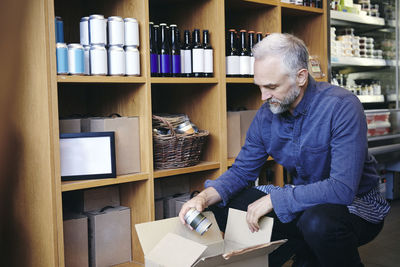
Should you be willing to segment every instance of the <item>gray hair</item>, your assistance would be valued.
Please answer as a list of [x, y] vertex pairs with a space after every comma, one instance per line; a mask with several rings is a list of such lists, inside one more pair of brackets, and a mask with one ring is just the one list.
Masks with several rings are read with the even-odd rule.
[[294, 78], [300, 69], [308, 69], [309, 54], [306, 46], [302, 40], [290, 34], [272, 33], [266, 37], [260, 42], [255, 45], [252, 51], [256, 60], [261, 60], [269, 56], [279, 56], [284, 64], [287, 70], [289, 75]]

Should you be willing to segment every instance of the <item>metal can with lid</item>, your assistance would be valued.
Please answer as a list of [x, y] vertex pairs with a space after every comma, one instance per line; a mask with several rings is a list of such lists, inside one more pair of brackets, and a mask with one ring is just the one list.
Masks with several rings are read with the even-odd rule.
[[107, 75], [107, 52], [104, 45], [92, 45], [90, 48], [90, 67], [91, 75]]
[[89, 18], [89, 40], [91, 45], [98, 44], [105, 45], [107, 44], [106, 39], [106, 27], [107, 25], [103, 15], [91, 15]]
[[76, 75], [83, 75], [84, 73], [84, 50], [82, 45], [73, 43], [68, 45], [68, 70], [69, 74]]
[[140, 60], [139, 51], [136, 47], [132, 46], [127, 46], [125, 47], [126, 67], [126, 75], [131, 76], [139, 76], [140, 74]]
[[60, 16], [56, 16], [55, 19], [55, 26], [56, 36], [55, 34], [56, 39], [56, 43], [64, 43], [64, 32], [63, 21], [61, 17]]
[[139, 47], [139, 27], [138, 22], [136, 19], [132, 18], [126, 18], [124, 19], [125, 27], [125, 46], [132, 46]]
[[84, 74], [86, 75], [90, 75], [90, 46], [88, 45], [83, 45], [84, 51]]
[[57, 43], [56, 46], [56, 50], [57, 68], [57, 74], [68, 74], [68, 48], [66, 44], [64, 43]]
[[195, 131], [190, 122], [191, 121], [186, 121], [180, 124], [176, 127], [175, 132], [179, 134], [191, 134], [195, 133]]
[[89, 17], [82, 17], [80, 21], [80, 43], [83, 45], [89, 45]]
[[195, 231], [202, 235], [211, 227], [212, 223], [201, 213], [194, 208], [192, 208], [185, 214], [184, 218], [186, 223], [192, 227]]
[[122, 46], [110, 46], [108, 49], [108, 74], [111, 75], [125, 75], [125, 67], [126, 69], [125, 62], [125, 52]]
[[108, 17], [108, 44], [111, 45], [118, 45], [123, 46], [125, 42], [124, 39], [125, 32], [124, 31], [124, 21], [121, 17], [117, 16], [110, 16], [112, 17]]

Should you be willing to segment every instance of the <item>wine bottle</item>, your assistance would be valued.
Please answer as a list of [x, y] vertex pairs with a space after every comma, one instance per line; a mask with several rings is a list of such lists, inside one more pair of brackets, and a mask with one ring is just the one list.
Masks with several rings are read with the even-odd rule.
[[248, 50], [246, 39], [246, 30], [240, 30], [240, 47], [239, 58], [240, 64], [239, 62], [240, 68], [240, 69], [239, 73], [241, 77], [249, 77], [250, 75], [250, 54]]
[[213, 49], [210, 43], [209, 35], [209, 31], [207, 30], [203, 30], [203, 38], [204, 58], [204, 77], [213, 77]]
[[204, 49], [200, 41], [200, 30], [196, 28], [193, 32], [192, 53], [192, 68], [193, 76], [196, 77], [203, 77], [204, 75]]
[[235, 31], [234, 29], [230, 29], [228, 35], [227, 45], [226, 50], [226, 76], [229, 77], [235, 77], [239, 76], [239, 63], [240, 65], [239, 54], [236, 45], [236, 36]]

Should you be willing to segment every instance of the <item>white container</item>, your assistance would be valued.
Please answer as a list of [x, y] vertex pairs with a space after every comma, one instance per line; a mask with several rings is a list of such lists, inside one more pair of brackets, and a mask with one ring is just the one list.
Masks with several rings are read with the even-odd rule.
[[80, 21], [80, 43], [83, 45], [89, 45], [89, 17], [82, 17]]
[[85, 45], [83, 46], [84, 50], [84, 74], [86, 75], [90, 75], [90, 45]]
[[106, 31], [107, 25], [103, 15], [91, 15], [89, 18], [89, 36], [90, 40], [89, 40], [91, 45], [99, 44], [101, 45], [105, 45], [107, 44], [106, 39]]
[[84, 50], [82, 45], [80, 44], [74, 44], [74, 43], [68, 45], [68, 70], [69, 74], [76, 75], [83, 75], [84, 73]]
[[125, 52], [122, 46], [110, 46], [108, 49], [108, 74], [111, 75], [125, 75]]
[[125, 27], [125, 46], [132, 46], [139, 47], [139, 28], [137, 20], [133, 18], [126, 18], [124, 19]]
[[131, 76], [139, 76], [140, 74], [140, 59], [139, 52], [137, 48], [133, 46], [126, 46], [125, 48], [126, 68], [126, 75]]
[[125, 30], [124, 21], [121, 17], [115, 16], [111, 16], [113, 17], [108, 17], [108, 43], [110, 46], [113, 45], [118, 45], [123, 46], [125, 42], [125, 38], [124, 37], [125, 35], [124, 28]]
[[91, 75], [107, 75], [107, 52], [104, 45], [92, 45], [90, 48], [90, 65]]

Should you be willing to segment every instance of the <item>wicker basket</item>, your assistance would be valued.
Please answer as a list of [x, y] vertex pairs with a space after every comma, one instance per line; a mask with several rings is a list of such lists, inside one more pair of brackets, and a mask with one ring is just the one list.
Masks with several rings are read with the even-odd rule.
[[153, 115], [153, 121], [158, 121], [163, 123], [163, 125], [167, 125], [171, 132], [171, 134], [163, 135], [153, 133], [153, 144], [154, 166], [155, 169], [166, 169], [186, 167], [196, 165], [200, 160], [201, 153], [208, 136], [209, 132], [205, 130], [202, 130], [197, 133], [189, 134], [176, 134], [171, 124], [163, 117]]

